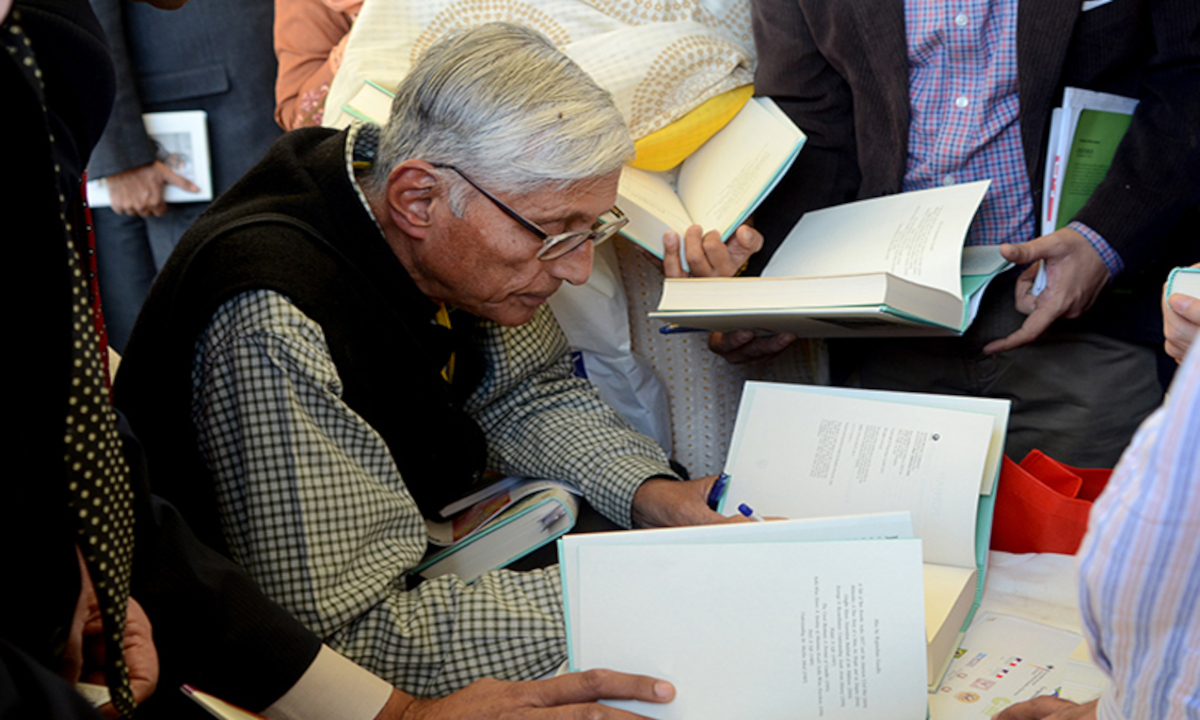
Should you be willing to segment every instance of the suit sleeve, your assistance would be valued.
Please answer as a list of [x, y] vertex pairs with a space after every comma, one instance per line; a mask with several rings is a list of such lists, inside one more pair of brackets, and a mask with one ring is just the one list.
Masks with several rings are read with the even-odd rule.
[[297, 682], [312, 663], [321, 647], [321, 640], [278, 605], [267, 598], [242, 568], [201, 543], [191, 532], [174, 506], [150, 494], [141, 446], [122, 418], [119, 427], [137, 501], [135, 570], [133, 592], [150, 617], [159, 654], [162, 675], [154, 701], [156, 708], [191, 705], [175, 688], [185, 682], [256, 712], [272, 704]]
[[1152, 51], [1144, 62], [1139, 84], [1139, 104], [1129, 129], [1107, 175], [1075, 218], [1102, 235], [1121, 256], [1127, 269], [1147, 264], [1186, 211], [1200, 204], [1200, 5], [1192, 0], [1163, 0], [1150, 4], [1149, 17]]
[[116, 95], [108, 123], [94, 150], [88, 166], [89, 178], [96, 179], [146, 165], [154, 161], [156, 156], [154, 143], [147, 133], [142, 120], [142, 109], [136, 86], [136, 71], [129, 56], [125, 40], [122, 7], [123, 0], [91, 0], [91, 5], [107, 36], [116, 77]]
[[750, 274], [757, 274], [787, 233], [803, 213], [855, 199], [861, 179], [857, 158], [852, 96], [850, 86], [821, 53], [797, 0], [755, 0], [751, 11], [758, 60], [755, 81], [755, 93], [771, 97], [808, 137], [805, 146], [787, 175], [755, 213], [756, 225], [766, 240], [764, 250], [751, 259]]

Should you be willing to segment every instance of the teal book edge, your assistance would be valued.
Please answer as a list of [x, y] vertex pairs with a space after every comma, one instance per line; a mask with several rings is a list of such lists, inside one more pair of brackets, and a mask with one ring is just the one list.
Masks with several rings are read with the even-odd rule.
[[556, 541], [559, 562], [560, 584], [563, 589], [562, 596], [564, 622], [568, 655], [568, 669], [572, 672], [577, 672], [576, 653], [572, 636], [570, 619], [571, 615], [567, 593], [565, 590], [567, 586], [567, 580], [565, 566], [563, 559], [564, 553], [562, 536], [559, 536]]
[[577, 518], [568, 506], [555, 498], [547, 498], [500, 522], [490, 525], [484, 530], [466, 540], [452, 545], [410, 571], [408, 575], [418, 575], [436, 563], [467, 548], [503, 527], [551, 503], [556, 504], [563, 508], [569, 518], [570, 522], [563, 525], [561, 530], [515, 554], [497, 565], [493, 569], [502, 568], [553, 541], [557, 540], [574, 526]]
[[[363, 113], [350, 106], [349, 103], [345, 103], [340, 107], [343, 111], [361, 121], [374, 124], [382, 124], [375, 119], [367, 116]], [[394, 98], [396, 93], [370, 80], [366, 80], [365, 84], [374, 88], [385, 94], [389, 97]]]

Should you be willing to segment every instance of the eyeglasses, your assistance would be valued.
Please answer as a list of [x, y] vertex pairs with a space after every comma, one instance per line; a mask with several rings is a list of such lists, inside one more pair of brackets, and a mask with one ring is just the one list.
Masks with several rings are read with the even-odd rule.
[[437, 163], [430, 163], [433, 167], [453, 170], [469, 184], [494, 204], [503, 212], [543, 241], [543, 245], [536, 255], [538, 259], [548, 261], [562, 257], [589, 240], [597, 244], [610, 238], [628, 223], [628, 219], [620, 209], [615, 206], [600, 216], [590, 229], [551, 235], [479, 185], [461, 170], [453, 165]]

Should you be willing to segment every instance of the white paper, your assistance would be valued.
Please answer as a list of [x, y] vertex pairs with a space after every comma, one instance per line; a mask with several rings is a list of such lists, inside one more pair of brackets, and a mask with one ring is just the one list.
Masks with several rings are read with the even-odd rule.
[[807, 392], [804, 386], [748, 382], [744, 389], [725, 470], [731, 477], [724, 507], [747, 503], [761, 515], [804, 518], [860, 512], [911, 511], [916, 534], [925, 541], [925, 562], [975, 568], [975, 526], [978, 498], [992, 439], [994, 415], [868, 399], [864, 394], [854, 396]]
[[914, 537], [910, 513], [892, 512], [797, 520], [728, 524], [566, 535], [559, 540], [559, 558], [563, 579], [564, 602], [567, 608], [568, 640], [578, 635], [577, 614], [570, 610], [579, 604], [578, 566], [579, 550], [583, 547], [628, 545], [632, 546], [696, 544], [700, 545], [784, 542], [804, 542], [861, 539], [893, 539]]
[[577, 663], [580, 668], [605, 667], [667, 679], [676, 685], [676, 700], [666, 705], [626, 701], [610, 704], [655, 718], [796, 718], [920, 720], [926, 716], [925, 640], [919, 540], [869, 540], [804, 543], [717, 545], [592, 546], [580, 549], [581, 595]]

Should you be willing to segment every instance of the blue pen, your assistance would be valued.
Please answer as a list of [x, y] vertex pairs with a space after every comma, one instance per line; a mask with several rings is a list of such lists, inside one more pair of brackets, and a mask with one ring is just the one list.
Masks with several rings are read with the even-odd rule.
[[700, 332], [707, 332], [707, 330], [700, 328], [693, 328], [671, 323], [663, 325], [659, 329], [660, 334], [668, 335], [671, 334], [676, 334]]
[[765, 519], [755, 513], [751, 507], [744, 503], [743, 503], [738, 506], [739, 512], [744, 516], [749, 519], [756, 522], [765, 522]]
[[728, 483], [730, 476], [723, 471], [714, 482], [707, 497], [707, 505], [715, 512], [718, 508]]

